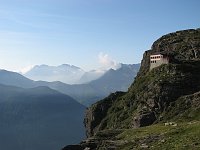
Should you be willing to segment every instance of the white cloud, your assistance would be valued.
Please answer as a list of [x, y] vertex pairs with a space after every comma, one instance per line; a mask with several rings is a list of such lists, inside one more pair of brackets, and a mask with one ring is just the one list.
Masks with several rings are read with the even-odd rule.
[[30, 65], [28, 66], [27, 66], [19, 70], [21, 71], [18, 71], [22, 74], [24, 74], [31, 70], [35, 65]]
[[117, 62], [110, 57], [109, 56], [108, 54], [105, 54], [101, 52], [102, 53], [99, 53], [98, 57], [99, 61], [100, 65], [101, 63], [101, 68], [106, 70], [111, 69], [111, 68], [116, 70], [117, 69], [121, 67], [121, 64]]

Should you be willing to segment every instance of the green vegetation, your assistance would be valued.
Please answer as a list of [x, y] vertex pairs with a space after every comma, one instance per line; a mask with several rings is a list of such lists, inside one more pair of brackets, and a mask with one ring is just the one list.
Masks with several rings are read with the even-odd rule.
[[185, 121], [200, 120], [200, 92], [195, 93], [190, 95], [180, 97], [179, 99], [172, 103], [171, 104], [169, 108], [163, 113], [165, 120], [169, 120], [171, 119], [172, 121], [177, 120], [181, 121]]
[[124, 150], [128, 150], [136, 148], [137, 149], [144, 149], [145, 145], [148, 149], [155, 150], [159, 149], [166, 150], [176, 150], [193, 149], [195, 150], [200, 149], [200, 121], [191, 121], [193, 122], [188, 122], [180, 123], [179, 122], [177, 126], [172, 126], [170, 125], [166, 126], [163, 124], [158, 124], [146, 127], [135, 129], [129, 129], [123, 132], [117, 136], [117, 139], [120, 140], [126, 141], [125, 144], [121, 145], [118, 149]]
[[[159, 149], [166, 150], [175, 150], [200, 149], [200, 50], [200, 30], [187, 30], [173, 33], [163, 36], [154, 43], [151, 50], [145, 52], [144, 57], [141, 64], [141, 68], [133, 83], [126, 93], [120, 94], [114, 93], [115, 97], [110, 96], [101, 101], [101, 105], [92, 105], [87, 113], [87, 116], [92, 116], [86, 124], [89, 137], [93, 137], [98, 150], [113, 150], [148, 149], [155, 150]], [[169, 64], [162, 65], [149, 71], [150, 55], [156, 52], [164, 52], [168, 53], [169, 52], [175, 56]], [[169, 125], [163, 125], [169, 122], [176, 122]]]
[[[101, 122], [101, 129], [110, 129], [117, 128], [121, 129], [126, 128], [131, 128], [132, 126], [133, 117], [139, 113], [144, 113], [152, 110], [152, 107], [159, 107], [155, 111], [158, 115], [158, 119], [161, 115], [165, 121], [171, 119], [176, 116], [176, 112], [173, 113], [173, 109], [182, 113], [181, 109], [190, 111], [192, 105], [187, 105], [183, 102], [186, 100], [180, 100], [176, 101], [180, 96], [190, 94], [195, 92], [193, 87], [198, 87], [200, 79], [199, 60], [198, 63], [175, 64], [163, 65], [159, 67], [154, 69], [150, 72], [148, 72], [143, 76], [138, 77], [127, 93], [121, 96], [118, 96], [112, 104], [108, 110], [105, 117]], [[161, 106], [156, 106], [160, 98], [163, 102], [159, 102]], [[195, 109], [196, 113], [199, 113], [199, 109]], [[162, 111], [166, 108], [168, 112]], [[153, 104], [155, 106], [149, 106]], [[172, 107], [167, 108], [171, 105]], [[153, 99], [153, 101], [149, 100]], [[172, 106], [176, 105], [176, 107]]]
[[197, 121], [185, 122], [175, 122], [174, 121], [172, 125], [164, 125], [168, 123], [161, 123], [153, 125], [147, 127], [143, 127], [134, 129], [123, 129], [103, 130], [99, 131], [95, 136], [90, 139], [92, 141], [98, 141], [98, 145], [97, 150], [129, 150], [134, 149], [141, 150], [145, 149], [154, 150], [162, 149], [163, 150], [184, 150], [191, 149], [196, 150], [200, 149], [200, 121], [195, 120]]

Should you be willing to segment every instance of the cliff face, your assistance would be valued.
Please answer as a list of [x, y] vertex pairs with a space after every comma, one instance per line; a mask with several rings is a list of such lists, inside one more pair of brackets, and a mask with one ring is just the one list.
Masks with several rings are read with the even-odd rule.
[[[139, 72], [133, 83], [126, 93], [118, 92], [112, 94], [106, 98], [94, 104], [87, 109], [84, 123], [87, 131], [87, 135], [88, 139], [75, 146], [68, 146], [62, 149], [64, 150], [73, 149], [73, 148], [80, 149], [122, 149], [142, 149], [146, 148], [153, 149], [185, 149], [186, 147], [189, 149], [196, 149], [200, 148], [199, 144], [200, 136], [200, 75], [200, 29], [194, 30], [186, 30], [168, 34], [163, 36], [152, 44], [151, 49], [145, 52], [141, 63], [141, 67]], [[170, 55], [170, 63], [162, 65], [150, 71], [150, 55], [156, 52], [163, 52]], [[173, 127], [164, 127], [163, 122], [179, 122]], [[139, 128], [139, 127], [149, 126], [144, 128]]]
[[88, 130], [86, 132], [87, 137], [89, 137], [93, 135], [95, 133], [103, 128], [103, 123], [101, 126], [99, 125], [106, 116], [108, 112], [108, 111], [112, 104], [115, 99], [120, 96], [124, 94], [124, 92], [117, 92], [112, 94], [106, 98], [94, 104], [86, 110], [86, 114], [84, 122], [85, 126]]
[[[196, 29], [189, 29], [191, 30], [178, 31], [173, 33], [169, 33], [169, 34], [163, 36], [153, 43], [151, 50], [149, 50], [144, 53], [141, 65], [140, 71], [138, 74], [138, 76], [140, 76], [149, 71], [150, 64], [150, 60], [149, 56], [154, 53], [157, 52], [163, 52], [163, 51], [172, 53], [176, 59], [180, 61], [187, 60], [199, 60], [200, 58], [200, 49], [199, 51], [200, 45], [200, 29], [194, 30]], [[181, 57], [180, 58], [175, 56], [179, 55]]]
[[[87, 132], [87, 136], [90, 137], [102, 130], [109, 129], [114, 129], [135, 128], [150, 125], [157, 122], [173, 119], [176, 115], [170, 112], [177, 101], [182, 97], [200, 91], [200, 29], [195, 30], [186, 30], [168, 34], [162, 37], [153, 43], [152, 48], [144, 53], [140, 70], [134, 82], [129, 89], [127, 93], [116, 93], [93, 105], [86, 112], [85, 124]], [[156, 52], [165, 52], [174, 57], [169, 65], [165, 65], [155, 68], [151, 71], [149, 71], [150, 63], [150, 55]], [[190, 116], [191, 118], [195, 116]]]

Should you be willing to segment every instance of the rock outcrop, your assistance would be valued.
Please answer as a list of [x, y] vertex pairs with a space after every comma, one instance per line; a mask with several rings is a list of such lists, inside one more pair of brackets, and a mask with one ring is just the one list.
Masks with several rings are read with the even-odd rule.
[[[140, 127], [150, 125], [157, 122], [161, 121], [166, 118], [165, 113], [170, 107], [179, 97], [186, 95], [192, 94], [196, 92], [200, 91], [200, 31], [198, 28], [197, 30], [191, 29], [168, 34], [162, 37], [153, 43], [152, 48], [144, 53], [142, 62], [140, 70], [134, 82], [129, 89], [127, 93], [120, 94], [116, 93], [111, 95], [103, 100], [91, 106], [88, 110], [86, 114], [85, 123], [86, 128], [88, 137], [95, 135], [99, 131], [105, 129], [125, 128]], [[155, 68], [151, 71], [149, 71], [150, 63], [150, 55], [156, 52], [166, 52], [173, 56], [171, 63], [168, 65], [163, 65], [159, 67]], [[171, 118], [174, 116], [168, 116]]]
[[[200, 85], [200, 29], [191, 29], [189, 30], [179, 31], [165, 35], [153, 43], [151, 49], [145, 52], [141, 63], [141, 67], [135, 80], [126, 93], [121, 93], [119, 92], [112, 94], [103, 100], [94, 104], [87, 110], [85, 120], [85, 125], [87, 132], [87, 137], [98, 137], [99, 133], [110, 130], [114, 131], [148, 126], [156, 123], [169, 121], [170, 120], [187, 120], [200, 119], [199, 97]], [[171, 55], [171, 60], [169, 64], [164, 64], [149, 71], [150, 65], [150, 55], [156, 52], [165, 52]], [[96, 149], [100, 149], [105, 140], [97, 139], [92, 143], [96, 143]], [[117, 141], [113, 141], [114, 144]], [[108, 139], [107, 143], [109, 143]]]
[[[94, 104], [86, 110], [86, 114], [84, 122], [86, 129], [87, 129], [86, 132], [87, 137], [90, 137], [94, 135], [97, 131], [101, 130], [104, 126], [105, 125], [101, 124], [103, 118], [105, 118], [107, 114], [109, 109], [113, 103], [117, 98], [118, 97], [122, 96], [125, 92], [117, 92], [112, 94], [103, 100], [100, 101]], [[102, 125], [99, 125], [100, 124]]]

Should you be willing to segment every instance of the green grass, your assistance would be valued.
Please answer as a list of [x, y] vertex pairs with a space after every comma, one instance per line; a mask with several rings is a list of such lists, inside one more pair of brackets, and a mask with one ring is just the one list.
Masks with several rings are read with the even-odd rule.
[[[190, 86], [193, 81], [198, 87], [200, 78], [200, 74], [199, 70], [200, 62], [195, 62], [199, 65], [183, 64], [173, 64], [163, 65], [157, 68], [155, 68], [151, 71], [147, 73], [143, 76], [138, 77], [135, 81], [133, 85], [130, 87], [128, 92], [124, 94], [119, 96], [114, 100], [111, 99], [109, 100], [111, 104], [106, 114], [101, 121], [101, 130], [108, 129], [113, 129], [117, 128], [119, 129], [128, 128], [132, 128], [133, 116], [137, 116], [140, 112], [144, 112], [150, 110], [148, 103], [147, 105], [149, 99], [153, 99], [156, 103], [160, 99], [167, 102], [163, 102], [163, 108], [157, 109], [158, 119], [160, 114], [162, 114], [162, 119], [169, 120], [175, 117], [177, 112], [182, 112], [178, 110], [181, 110], [187, 114], [186, 110], [190, 111], [191, 106], [185, 105], [184, 99], [179, 100], [175, 105], [177, 105], [172, 112], [173, 107], [168, 110], [170, 112], [163, 112], [163, 109], [167, 108], [170, 104], [170, 103], [175, 101], [181, 96], [185, 94], [189, 94], [193, 93]], [[190, 114], [192, 117], [188, 116], [191, 120], [194, 119], [198, 119], [199, 110], [192, 110]], [[195, 118], [195, 114], [197, 111], [197, 117]], [[165, 100], [167, 96], [168, 100]], [[184, 117], [178, 116], [180, 118]]]
[[140, 146], [143, 144], [147, 145], [148, 147], [147, 149], [155, 150], [159, 149], [166, 150], [180, 150], [191, 149], [196, 150], [200, 149], [200, 121], [194, 121], [192, 122], [178, 123], [178, 126], [174, 127], [175, 126], [164, 126], [164, 124], [159, 124], [141, 128], [135, 129], [129, 129], [123, 132], [117, 136], [117, 139], [127, 141], [127, 143], [123, 145], [121, 145], [119, 149], [123, 150], [134, 149], [145, 149]]

